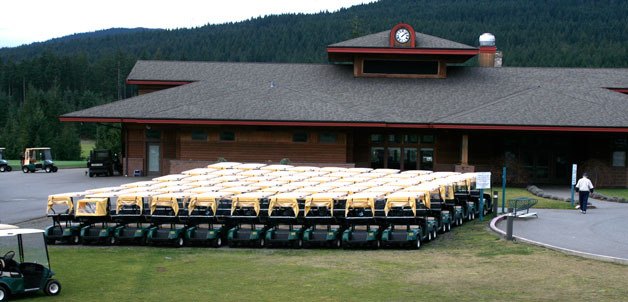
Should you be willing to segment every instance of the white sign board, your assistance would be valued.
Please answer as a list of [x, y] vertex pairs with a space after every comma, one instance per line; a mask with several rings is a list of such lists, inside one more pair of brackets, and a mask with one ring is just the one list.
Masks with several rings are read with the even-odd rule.
[[573, 164], [572, 169], [572, 176], [571, 185], [575, 185], [577, 181], [577, 164]]
[[490, 189], [491, 187], [491, 172], [479, 172], [477, 173], [476, 174], [476, 188], [479, 189]]

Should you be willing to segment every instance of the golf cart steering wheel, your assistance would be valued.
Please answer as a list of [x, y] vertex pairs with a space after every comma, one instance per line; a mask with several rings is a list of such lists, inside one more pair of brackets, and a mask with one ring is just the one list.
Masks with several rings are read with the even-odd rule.
[[5, 260], [9, 260], [9, 261], [13, 259], [15, 255], [15, 252], [13, 251], [9, 251], [2, 257], [4, 261]]
[[9, 251], [2, 257], [0, 257], [0, 273], [2, 273], [6, 267], [6, 263], [5, 260], [9, 260], [8, 261], [12, 260], [15, 255], [15, 252], [13, 251]]

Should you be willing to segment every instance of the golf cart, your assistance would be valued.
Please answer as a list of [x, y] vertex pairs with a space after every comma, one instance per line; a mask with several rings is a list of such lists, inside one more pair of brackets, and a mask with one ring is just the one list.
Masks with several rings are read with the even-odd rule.
[[0, 263], [0, 301], [7, 301], [10, 295], [19, 294], [41, 290], [48, 295], [59, 295], [61, 288], [60, 282], [52, 278], [54, 274], [49, 265], [49, 260], [47, 247], [44, 240], [44, 231], [35, 229], [0, 229]]
[[46, 212], [47, 216], [52, 218], [53, 224], [45, 229], [45, 235], [47, 244], [54, 244], [58, 241], [66, 243], [75, 244], [80, 243], [80, 233], [81, 229], [84, 225], [75, 220], [74, 209], [75, 200], [79, 199], [86, 194], [83, 192], [73, 192], [71, 193], [66, 193], [49, 195], [47, 205]]
[[269, 198], [268, 220], [271, 227], [266, 233], [265, 237], [267, 246], [276, 245], [287, 245], [295, 248], [299, 248], [303, 247], [303, 233], [306, 228], [303, 214], [305, 198], [309, 193], [290, 192], [288, 193], [280, 193]]
[[387, 227], [382, 234], [382, 244], [384, 247], [401, 246], [405, 246], [416, 249], [420, 248], [423, 241], [432, 240], [436, 235], [436, 222], [434, 218], [423, 214], [424, 210], [430, 208], [430, 196], [424, 192], [402, 192], [393, 192], [386, 196], [386, 202], [384, 210]]
[[344, 225], [338, 218], [334, 216], [334, 205], [341, 199], [346, 199], [346, 193], [342, 192], [323, 192], [313, 194], [307, 197], [305, 202], [304, 217], [310, 226], [303, 232], [303, 242], [304, 246], [308, 247], [316, 245], [319, 246], [328, 246], [337, 248], [341, 247], [341, 237], [345, 229]]
[[114, 176], [114, 171], [121, 175], [122, 165], [117, 154], [115, 154], [110, 150], [105, 149], [101, 150], [94, 150], [90, 151], [90, 155], [87, 162], [89, 178], [99, 174], [109, 176]]
[[10, 172], [12, 171], [12, 167], [8, 164], [8, 161], [4, 159], [4, 154], [5, 148], [0, 148], [0, 172]]
[[229, 197], [232, 193], [224, 192], [203, 192], [191, 197], [188, 206], [188, 216], [186, 221], [188, 225], [186, 233], [186, 239], [189, 244], [200, 245], [208, 245], [214, 247], [221, 247], [226, 241], [226, 235], [228, 227], [221, 222], [216, 215], [218, 204], [221, 199]]
[[39, 170], [43, 170], [47, 173], [53, 172], [57, 172], [58, 168], [53, 162], [50, 148], [26, 148], [21, 162], [22, 170], [25, 174], [29, 172], [33, 173]]

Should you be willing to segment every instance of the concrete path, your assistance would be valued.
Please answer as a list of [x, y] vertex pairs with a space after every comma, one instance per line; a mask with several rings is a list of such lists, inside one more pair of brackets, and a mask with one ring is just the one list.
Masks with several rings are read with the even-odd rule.
[[48, 195], [58, 193], [81, 191], [102, 187], [117, 186], [126, 183], [151, 179], [146, 177], [126, 177], [122, 176], [102, 177], [89, 177], [84, 173], [88, 170], [86, 169], [61, 169], [56, 173], [47, 173], [43, 172], [29, 173], [24, 173], [19, 170], [10, 172], [0, 173], [0, 223], [14, 224], [33, 219], [44, 217]]
[[[522, 240], [570, 253], [592, 258], [628, 264], [628, 204], [616, 203], [590, 199], [590, 203], [594, 204], [596, 208], [589, 209], [586, 214], [582, 214], [577, 210], [534, 209], [530, 210], [538, 213], [538, 218], [515, 219], [512, 234]], [[548, 187], [541, 189], [550, 194], [561, 197], [570, 195], [569, 188]], [[504, 233], [506, 232], [506, 219], [495, 220], [495, 226]]]

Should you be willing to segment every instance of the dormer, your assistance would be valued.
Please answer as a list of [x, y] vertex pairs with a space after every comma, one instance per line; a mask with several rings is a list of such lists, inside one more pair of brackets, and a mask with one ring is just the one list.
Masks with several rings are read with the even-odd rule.
[[360, 37], [327, 46], [328, 60], [332, 63], [346, 63], [353, 64], [355, 77], [419, 78], [446, 78], [447, 64], [457, 64], [465, 62], [479, 53], [479, 49], [475, 47], [429, 35], [417, 32], [411, 25], [404, 23], [399, 23], [390, 30]]

